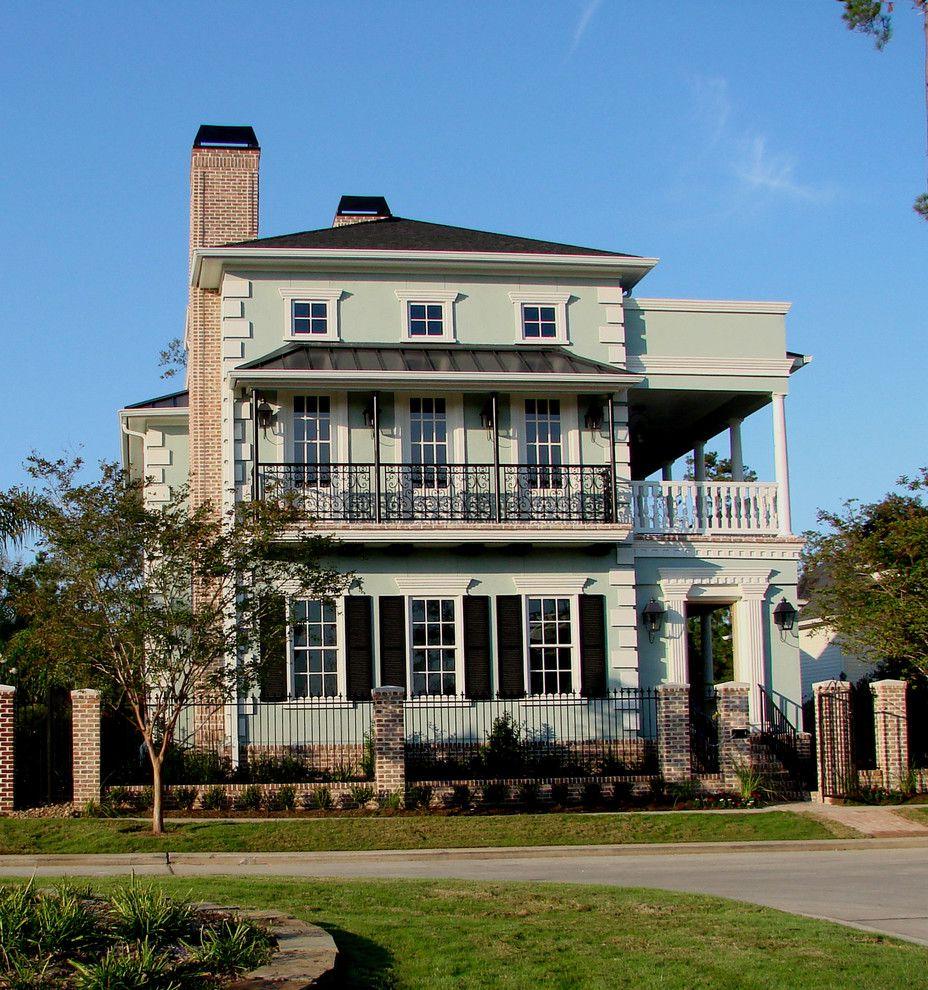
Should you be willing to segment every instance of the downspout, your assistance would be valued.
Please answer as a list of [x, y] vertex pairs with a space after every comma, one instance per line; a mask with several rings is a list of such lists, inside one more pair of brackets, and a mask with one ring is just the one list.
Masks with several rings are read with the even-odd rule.
[[[142, 441], [142, 477], [144, 482], [146, 476], [145, 471], [145, 446], [146, 434], [129, 428], [124, 419], [120, 418], [120, 424], [123, 434], [129, 437], [136, 437]], [[125, 458], [127, 470], [130, 462], [130, 450], [128, 441], [127, 440], [125, 448], [126, 454]]]

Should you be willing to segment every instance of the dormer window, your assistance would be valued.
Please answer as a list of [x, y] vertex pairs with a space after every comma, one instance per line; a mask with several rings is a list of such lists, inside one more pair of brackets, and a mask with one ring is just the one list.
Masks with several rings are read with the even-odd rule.
[[402, 327], [402, 336], [405, 340], [434, 342], [441, 341], [451, 341], [455, 340], [454, 315], [454, 303], [458, 295], [457, 290], [447, 290], [423, 285], [405, 290], [396, 290], [395, 294], [402, 305], [403, 322]]
[[308, 284], [303, 286], [295, 285], [280, 288], [279, 293], [284, 302], [284, 337], [291, 340], [314, 341], [339, 340], [338, 302], [343, 290]]
[[522, 291], [509, 293], [509, 297], [515, 308], [516, 335], [515, 343], [551, 344], [568, 344], [567, 319], [567, 304], [570, 298], [570, 292], [556, 292], [546, 288], [533, 289], [527, 287]]

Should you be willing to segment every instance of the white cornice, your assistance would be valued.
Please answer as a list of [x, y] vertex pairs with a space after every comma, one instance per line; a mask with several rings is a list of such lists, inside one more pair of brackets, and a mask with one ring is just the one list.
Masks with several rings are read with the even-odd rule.
[[324, 301], [339, 301], [345, 290], [337, 288], [320, 287], [311, 283], [307, 283], [303, 286], [290, 284], [278, 288], [279, 295], [286, 300], [300, 299]]
[[788, 377], [794, 365], [794, 358], [737, 358], [682, 355], [644, 355], [626, 356], [626, 366], [628, 370], [647, 375], [683, 375], [687, 376], [720, 375], [744, 377]]
[[792, 303], [776, 301], [706, 300], [632, 297], [625, 304], [636, 304], [641, 310], [712, 313], [734, 313], [786, 315], [791, 308]]
[[520, 594], [537, 595], [576, 595], [581, 593], [589, 578], [584, 575], [550, 574], [552, 575], [514, 575], [512, 579], [515, 588]]
[[473, 579], [469, 575], [451, 574], [439, 574], [427, 575], [417, 574], [415, 575], [396, 575], [394, 579], [398, 589], [406, 594], [419, 595], [449, 595], [456, 596], [465, 594]]
[[457, 290], [437, 289], [424, 284], [423, 285], [395, 290], [395, 296], [401, 302], [455, 302], [460, 294]]
[[530, 287], [525, 287], [517, 291], [510, 291], [508, 295], [511, 302], [515, 304], [542, 304], [565, 305], [569, 300], [572, 293], [546, 290], [535, 290]]
[[798, 561], [803, 543], [802, 539], [776, 540], [766, 539], [756, 542], [743, 541], [733, 542], [694, 537], [674, 540], [647, 539], [634, 541], [634, 553], [636, 557], [658, 558], [718, 560], [731, 561], [764, 561], [767, 567], [777, 561]]

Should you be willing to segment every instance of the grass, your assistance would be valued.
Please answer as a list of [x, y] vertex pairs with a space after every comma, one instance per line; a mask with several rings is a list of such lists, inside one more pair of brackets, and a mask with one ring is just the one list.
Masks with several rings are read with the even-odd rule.
[[[547, 884], [501, 884], [442, 881], [348, 881], [256, 880], [225, 877], [197, 880], [167, 879], [155, 881], [173, 895], [287, 911], [328, 929], [337, 942], [344, 967], [338, 986], [384, 990], [474, 988], [553, 988], [667, 990], [847, 990], [877, 986], [889, 990], [923, 985], [928, 965], [928, 949], [768, 909], [715, 898], [655, 891]], [[105, 893], [119, 881], [93, 881], [93, 887]]]
[[591, 815], [559, 814], [487, 816], [420, 816], [294, 820], [278, 819], [260, 823], [210, 821], [168, 824], [165, 837], [153, 837], [146, 822], [136, 820], [54, 819], [0, 819], [0, 854], [39, 854], [118, 853], [161, 851], [184, 852], [265, 852], [451, 848], [496, 846], [828, 839], [838, 835], [831, 823], [781, 810], [754, 814], [708, 814], [696, 812], [667, 815], [640, 813]]

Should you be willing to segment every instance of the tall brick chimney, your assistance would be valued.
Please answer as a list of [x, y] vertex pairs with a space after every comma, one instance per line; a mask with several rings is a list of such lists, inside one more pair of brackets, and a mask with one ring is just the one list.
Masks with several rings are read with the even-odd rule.
[[336, 227], [390, 218], [392, 214], [386, 200], [383, 196], [342, 196], [338, 205], [332, 226]]
[[[197, 247], [209, 247], [256, 238], [258, 233], [258, 177], [260, 148], [252, 127], [203, 125], [199, 128], [192, 149], [190, 173], [190, 256]], [[194, 507], [210, 500], [219, 510], [223, 492], [221, 381], [222, 367], [220, 292], [191, 287], [189, 300], [187, 334], [190, 422], [190, 498]]]

